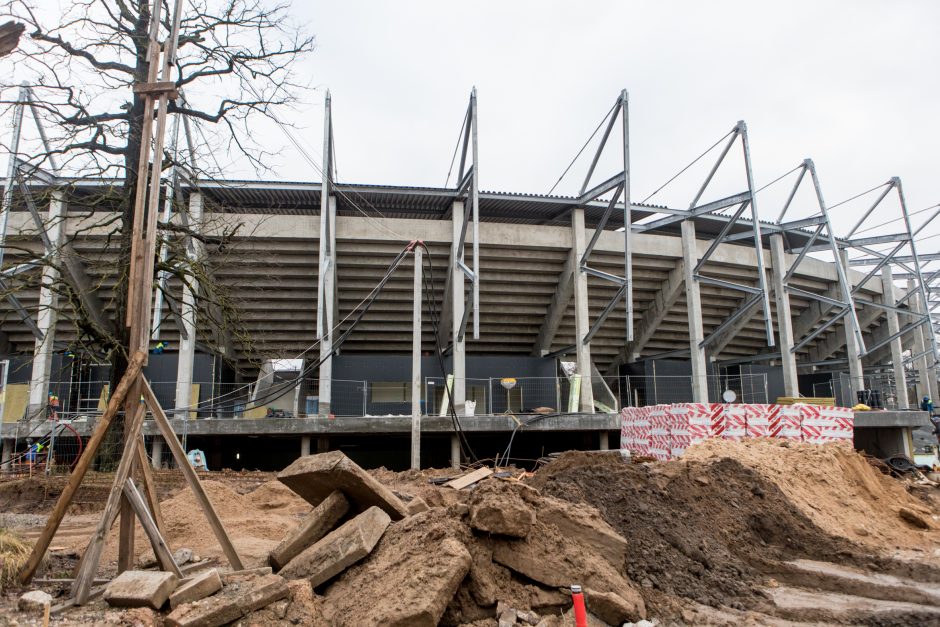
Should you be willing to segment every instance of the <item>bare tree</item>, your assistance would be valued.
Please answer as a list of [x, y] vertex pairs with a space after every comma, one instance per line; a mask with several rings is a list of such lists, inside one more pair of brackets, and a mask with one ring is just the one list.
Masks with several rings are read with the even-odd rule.
[[[27, 162], [34, 172], [48, 170], [53, 163], [72, 176], [71, 190], [81, 189], [83, 181], [113, 179], [117, 183], [102, 194], [100, 183], [95, 194], [69, 195], [72, 206], [92, 210], [104, 203], [114, 218], [107, 222], [93, 221], [99, 235], [105, 228], [108, 244], [102, 258], [116, 273], [111, 306], [116, 324], [104, 329], [81, 303], [74, 284], [64, 282], [57, 287], [71, 304], [73, 321], [88, 346], [111, 359], [113, 379], [123, 374], [127, 331], [122, 323], [127, 305], [127, 274], [133, 211], [143, 127], [144, 102], [133, 86], [146, 80], [148, 71], [147, 50], [151, 5], [149, 0], [73, 0], [65, 15], [46, 15], [27, 0], [7, 0], [0, 15], [26, 24], [27, 35], [16, 50], [0, 61], [0, 103], [13, 106], [19, 82], [30, 86], [35, 98], [35, 109], [47, 129], [49, 149], [30, 154]], [[295, 77], [298, 61], [313, 49], [313, 38], [291, 22], [288, 4], [256, 0], [185, 0], [179, 42], [175, 83], [180, 95], [169, 104], [168, 112], [211, 128], [209, 149], [237, 156], [261, 172], [270, 155], [252, 139], [251, 125], [261, 118], [273, 118], [276, 110], [294, 104], [307, 86]], [[169, 272], [183, 281], [209, 281], [211, 271], [186, 252], [186, 240], [200, 237], [204, 243], [222, 250], [237, 227], [208, 238], [183, 223], [162, 224], [167, 255], [156, 262], [156, 269]], [[200, 165], [185, 148], [175, 155], [166, 150], [163, 169], [176, 165], [190, 181], [220, 172]], [[216, 301], [206, 309], [213, 324], [225, 325], [225, 295], [210, 286], [202, 297]], [[25, 247], [22, 254], [41, 258], [33, 248]], [[173, 15], [168, 2], [164, 1], [163, 17]]]

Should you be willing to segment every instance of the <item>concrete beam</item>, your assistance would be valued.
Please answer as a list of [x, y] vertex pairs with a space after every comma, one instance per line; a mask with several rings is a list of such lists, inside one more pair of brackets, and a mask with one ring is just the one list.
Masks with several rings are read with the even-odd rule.
[[[903, 350], [901, 336], [890, 342], [891, 359], [896, 387], [898, 392], [897, 405], [898, 409], [905, 410], [909, 408], [905, 370], [903, 363]], [[896, 299], [891, 264], [886, 264], [882, 271], [883, 303], [889, 306], [896, 306]], [[889, 337], [899, 332], [900, 328], [899, 323], [898, 312], [891, 310], [886, 310], [887, 324], [887, 332]]]
[[781, 354], [785, 395], [793, 397], [799, 396], [796, 360], [796, 356], [792, 351], [794, 341], [789, 296], [784, 285], [784, 278], [788, 267], [786, 261], [782, 234], [773, 234], [770, 238], [770, 244], [772, 267], [772, 281], [776, 310], [779, 349]]
[[685, 267], [683, 259], [679, 259], [660, 286], [651, 303], [644, 312], [635, 330], [634, 341], [623, 348], [608, 368], [608, 373], [612, 374], [622, 363], [631, 363], [640, 357], [642, 351], [655, 334], [660, 325], [679, 298], [684, 281]]
[[[199, 283], [193, 275], [189, 284], [184, 283], [180, 316], [185, 333], [180, 335], [175, 398], [176, 418], [188, 419], [190, 415], [190, 406], [194, 404], [191, 395], [197, 334], [197, 295], [199, 291]], [[189, 197], [189, 206], [190, 228], [198, 233], [203, 223], [203, 196], [199, 193], [192, 193]], [[204, 255], [204, 249], [197, 240], [191, 239], [187, 242], [187, 256], [192, 264]]]
[[569, 253], [562, 271], [558, 278], [555, 292], [540, 329], [538, 337], [533, 347], [532, 355], [539, 357], [546, 352], [550, 352], [558, 330], [567, 311], [574, 293], [574, 276], [580, 259], [572, 248]]
[[56, 332], [59, 303], [56, 285], [60, 276], [58, 268], [54, 262], [58, 260], [59, 252], [64, 230], [64, 219], [66, 212], [66, 204], [61, 195], [57, 193], [50, 204], [46, 231], [53, 263], [43, 266], [36, 325], [43, 336], [35, 340], [29, 392], [28, 413], [30, 417], [43, 415], [48, 402], [49, 387]]
[[[321, 220], [321, 236], [319, 244], [320, 252], [318, 268], [318, 279], [319, 285], [317, 305], [321, 326], [318, 330], [320, 341], [319, 391], [318, 412], [321, 417], [327, 417], [331, 414], [333, 349], [333, 330], [336, 323], [335, 299], [336, 281], [336, 197], [330, 196], [327, 204], [328, 208], [327, 213]], [[332, 226], [324, 231], [322, 227], [324, 223]]]
[[[588, 289], [588, 275], [581, 269], [574, 275], [575, 333], [575, 344], [577, 371], [581, 379], [580, 404], [580, 411], [590, 413], [594, 411], [592, 379], [592, 363], [590, 342], [584, 341], [590, 327]], [[582, 258], [586, 249], [586, 235], [584, 225], [584, 208], [575, 208], [571, 214], [571, 251], [578, 261]]]
[[[860, 347], [856, 335], [853, 331], [851, 317], [847, 315], [842, 320], [841, 328], [844, 340], [849, 369], [851, 391], [850, 398], [853, 402], [857, 397], [858, 391], [865, 388], [864, 379], [864, 374], [861, 357], [859, 357]], [[843, 265], [847, 275], [849, 270], [849, 261], [847, 249], [840, 249], [839, 262]], [[819, 356], [822, 350], [826, 350], [817, 343], [813, 359], [818, 360], [827, 358]], [[864, 324], [859, 316], [859, 323], [862, 329], [866, 328], [870, 324]], [[850, 276], [848, 288], [850, 290], [855, 286]], [[836, 334], [832, 334], [829, 339], [834, 338]]]
[[704, 339], [704, 335], [701, 311], [701, 303], [698, 283], [695, 279], [695, 267], [699, 259], [694, 222], [690, 220], [681, 222], [681, 237], [683, 257], [683, 267], [689, 330], [689, 341], [692, 371], [692, 386], [693, 402], [702, 403], [708, 403], [707, 367], [704, 348], [700, 346]]
[[[450, 265], [450, 281], [451, 285], [450, 302], [451, 317], [450, 322], [450, 330], [452, 337], [452, 356], [453, 378], [452, 399], [453, 409], [457, 416], [464, 415], [466, 398], [466, 345], [465, 336], [461, 336], [460, 329], [466, 308], [465, 283], [465, 275], [455, 262]], [[458, 211], [458, 205], [455, 202], [451, 223], [451, 257], [456, 260], [463, 218], [462, 202], [459, 205], [462, 210]], [[459, 466], [459, 441], [458, 443], [456, 460], [451, 461]]]

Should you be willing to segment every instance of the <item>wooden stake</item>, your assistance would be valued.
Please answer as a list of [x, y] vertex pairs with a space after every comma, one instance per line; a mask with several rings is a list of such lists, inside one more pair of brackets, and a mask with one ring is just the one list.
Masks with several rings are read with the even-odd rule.
[[[117, 570], [118, 574], [133, 568], [135, 553], [135, 518], [133, 509], [126, 496], [122, 495], [120, 509], [119, 546]], [[125, 416], [132, 416], [140, 405], [140, 398], [139, 383], [132, 385], [125, 401]], [[124, 450], [128, 450], [128, 441], [136, 442], [140, 436], [125, 429], [123, 436]], [[135, 442], [132, 452], [133, 459], [131, 463], [130, 478], [135, 476], [138, 459], [136, 453], [138, 447]]]
[[160, 563], [162, 569], [173, 573], [182, 580], [183, 575], [173, 557], [149, 510], [132, 478], [128, 478], [124, 486], [124, 494], [140, 521], [150, 541], [157, 559]]
[[47, 521], [46, 525], [33, 548], [32, 553], [19, 575], [19, 579], [22, 584], [29, 583], [47, 550], [75, 494], [95, 456], [113, 418], [117, 413], [132, 383], [138, 379], [146, 354], [139, 352], [134, 354], [130, 360], [125, 374], [109, 400], [106, 410], [98, 422], [85, 450], [72, 471], [65, 487]]
[[121, 501], [124, 485], [136, 460], [134, 448], [138, 442], [138, 434], [142, 426], [146, 410], [144, 404], [139, 404], [130, 422], [126, 422], [126, 430], [135, 436], [126, 440], [123, 452], [104, 511], [93, 535], [83, 556], [80, 567], [71, 591], [79, 605], [83, 604], [89, 599], [89, 593], [99, 562], [111, 521], [116, 514]]
[[166, 416], [148, 382], [141, 377], [142, 392], [158, 427], [196, 498], [201, 507], [233, 570], [243, 570], [242, 563], [225, 529], [199, 479], [189, 461]]

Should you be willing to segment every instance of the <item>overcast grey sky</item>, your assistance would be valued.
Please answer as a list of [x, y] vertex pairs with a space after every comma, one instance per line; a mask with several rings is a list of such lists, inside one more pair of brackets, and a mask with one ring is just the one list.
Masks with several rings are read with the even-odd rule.
[[[830, 205], [900, 175], [912, 212], [939, 202], [938, 159], [940, 80], [938, 76], [940, 3], [932, 0], [763, 2], [722, 0], [638, 2], [435, 1], [295, 0], [291, 12], [317, 39], [317, 47], [299, 70], [315, 87], [297, 109], [281, 115], [299, 127], [295, 134], [317, 161], [321, 160], [323, 96], [328, 87], [332, 93], [337, 160], [340, 182], [443, 186], [472, 86], [478, 88], [481, 187], [488, 190], [546, 194], [624, 88], [630, 91], [632, 198], [638, 202], [729, 131], [740, 118], [748, 123], [756, 184], [762, 186], [812, 156]], [[315, 181], [320, 178], [277, 128], [260, 123], [254, 137], [279, 154], [268, 179]], [[714, 160], [711, 154], [650, 202], [686, 208]], [[703, 201], [746, 189], [739, 149], [735, 150]], [[758, 195], [761, 218], [775, 219], [791, 182], [786, 180]], [[874, 195], [835, 209], [838, 234], [844, 234]], [[589, 160], [589, 150], [555, 192], [576, 193]], [[619, 145], [612, 143], [598, 170], [598, 178], [619, 172]], [[792, 208], [792, 217], [803, 217], [817, 210], [808, 185]], [[892, 196], [873, 218], [873, 223], [897, 217], [897, 202]], [[38, 0], [54, 20], [69, 0]], [[254, 178], [244, 165], [226, 168], [224, 176]], [[922, 252], [940, 250], [940, 236], [923, 240]], [[894, 222], [865, 235], [899, 232], [902, 223]], [[940, 235], [940, 219], [922, 235]], [[929, 212], [914, 217], [915, 228]], [[225, 155], [213, 155], [226, 167]]]
[[[294, 2], [295, 13], [317, 37], [317, 49], [304, 65], [315, 85], [332, 91], [337, 159], [342, 182], [443, 186], [471, 87], [478, 87], [481, 187], [489, 190], [546, 193], [624, 87], [630, 94], [633, 199], [642, 199], [742, 120], [748, 123], [757, 185], [765, 184], [811, 156], [816, 162], [827, 201], [833, 204], [895, 176], [901, 176], [911, 211], [940, 202], [937, 150], [940, 126], [937, 116], [940, 3], [929, 1], [756, 2], [752, 1], [592, 2]], [[712, 161], [708, 158], [652, 201], [686, 207]], [[309, 94], [310, 105], [291, 117], [306, 127], [299, 133], [320, 159], [322, 90]], [[285, 146], [285, 163], [277, 178], [312, 181], [320, 178]], [[744, 181], [739, 159], [728, 163], [730, 173], [717, 181], [712, 197], [741, 190]], [[762, 217], [776, 216], [785, 191], [780, 183], [761, 196]], [[575, 193], [587, 164], [583, 158], [557, 192]], [[834, 217], [847, 226], [863, 208], [865, 199], [836, 210]], [[598, 175], [614, 174], [618, 166], [612, 158]], [[794, 207], [795, 215], [811, 213], [809, 204]], [[923, 247], [935, 251], [940, 238], [925, 241]], [[894, 205], [887, 205], [884, 218], [893, 217]]]

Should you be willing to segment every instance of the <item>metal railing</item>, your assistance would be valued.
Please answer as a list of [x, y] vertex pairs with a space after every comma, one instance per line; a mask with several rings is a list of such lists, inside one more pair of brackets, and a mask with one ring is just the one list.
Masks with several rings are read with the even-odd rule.
[[[642, 406], [694, 402], [691, 376], [682, 376], [639, 375], [624, 377], [624, 387], [625, 395], [623, 406]], [[735, 402], [763, 404], [770, 403], [766, 373], [745, 375], [710, 375], [706, 377], [707, 383], [708, 402], [716, 403], [725, 402], [724, 394], [728, 391], [734, 392]]]
[[813, 396], [830, 396], [835, 398], [837, 406], [852, 407], [858, 403], [863, 403], [875, 409], [883, 409], [894, 410], [898, 409], [898, 398], [908, 398], [908, 407], [916, 407], [917, 403], [911, 402], [911, 393], [909, 389], [901, 390], [897, 388], [895, 377], [889, 373], [864, 374], [861, 380], [856, 381], [847, 373], [834, 373], [832, 378], [828, 381], [813, 384]]

